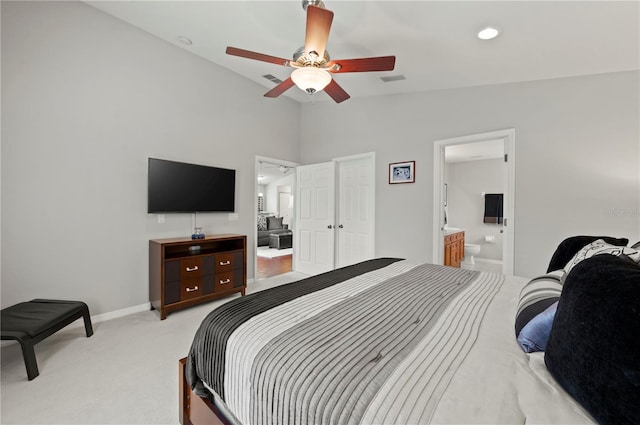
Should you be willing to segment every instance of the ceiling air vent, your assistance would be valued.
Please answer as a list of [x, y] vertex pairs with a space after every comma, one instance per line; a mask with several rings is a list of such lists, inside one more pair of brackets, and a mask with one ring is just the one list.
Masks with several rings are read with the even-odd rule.
[[404, 75], [398, 75], [394, 76], [380, 77], [381, 80], [386, 83], [387, 82], [397, 81], [404, 80], [406, 79]]
[[276, 84], [279, 84], [283, 81], [274, 76], [270, 74], [265, 74], [267, 75], [263, 75], [263, 77]]

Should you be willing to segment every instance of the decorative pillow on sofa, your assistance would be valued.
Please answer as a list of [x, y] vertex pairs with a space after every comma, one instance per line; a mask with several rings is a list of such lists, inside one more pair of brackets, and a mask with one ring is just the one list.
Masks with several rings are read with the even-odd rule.
[[576, 253], [572, 259], [568, 262], [564, 268], [566, 275], [566, 277], [578, 263], [588, 258], [601, 254], [610, 254], [616, 256], [624, 255], [636, 262], [640, 262], [640, 251], [624, 246], [617, 246], [606, 243], [603, 239], [598, 239], [585, 246]]
[[258, 215], [257, 220], [257, 229], [258, 231], [262, 231], [267, 230], [267, 216], [263, 215]]
[[550, 261], [547, 271], [547, 273], [556, 270], [563, 269], [579, 250], [595, 240], [602, 239], [609, 244], [619, 246], [626, 246], [629, 242], [629, 240], [624, 238], [616, 238], [604, 236], [574, 236], [565, 239], [559, 244]]
[[267, 230], [269, 230], [282, 229], [283, 227], [283, 217], [267, 217]]
[[515, 332], [517, 338], [525, 326], [559, 299], [563, 288], [561, 281], [564, 273], [561, 269], [535, 278], [528, 282], [522, 289], [520, 293], [518, 306], [515, 321]]
[[579, 262], [567, 276], [545, 352], [545, 362], [549, 371], [563, 388], [585, 407], [600, 424], [640, 424], [640, 266], [627, 259], [611, 255], [598, 255]]

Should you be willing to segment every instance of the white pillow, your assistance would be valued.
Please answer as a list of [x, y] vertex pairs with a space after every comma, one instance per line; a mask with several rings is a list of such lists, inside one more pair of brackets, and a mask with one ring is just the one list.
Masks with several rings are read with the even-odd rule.
[[583, 260], [599, 254], [609, 254], [619, 256], [623, 254], [627, 256], [637, 263], [640, 262], [640, 251], [627, 247], [616, 246], [606, 243], [603, 239], [599, 239], [585, 246], [579, 251], [575, 255], [567, 264], [564, 269], [565, 271], [565, 276], [567, 276], [573, 267]]

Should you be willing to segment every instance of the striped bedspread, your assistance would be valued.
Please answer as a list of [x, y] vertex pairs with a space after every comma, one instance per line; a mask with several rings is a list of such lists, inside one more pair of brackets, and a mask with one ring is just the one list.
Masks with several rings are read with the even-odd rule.
[[197, 391], [204, 386], [218, 394], [233, 413], [245, 424], [320, 424], [429, 423], [433, 412], [456, 370], [475, 342], [484, 313], [503, 282], [504, 276], [394, 259], [376, 259], [240, 298], [225, 304], [205, 318], [196, 334], [190, 351], [187, 371], [189, 382]]

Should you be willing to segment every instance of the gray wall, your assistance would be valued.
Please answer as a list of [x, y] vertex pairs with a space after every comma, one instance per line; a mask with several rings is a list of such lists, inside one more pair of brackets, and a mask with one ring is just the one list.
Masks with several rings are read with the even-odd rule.
[[255, 225], [255, 155], [266, 155], [297, 162], [300, 112], [299, 104], [284, 97], [275, 101], [263, 98], [264, 88], [79, 2], [2, 2], [2, 13], [2, 307], [36, 297], [86, 300], [94, 315], [148, 303], [148, 239], [191, 235], [192, 215], [166, 215], [166, 224], [158, 224], [157, 217], [146, 213], [147, 157], [155, 157], [237, 169], [236, 205], [239, 221], [229, 221], [228, 214], [199, 214], [198, 221], [207, 233], [239, 233], [248, 235], [249, 258], [248, 273], [252, 279]]
[[[445, 180], [448, 185], [448, 226], [465, 228], [465, 243], [477, 244], [481, 246], [481, 250], [477, 258], [502, 261], [503, 238], [500, 232], [502, 225], [496, 224], [488, 224], [483, 222], [484, 212], [484, 199], [481, 193], [506, 193], [507, 185], [507, 176], [506, 163], [501, 159], [469, 161], [447, 164], [448, 172], [445, 172]], [[494, 242], [489, 243], [485, 242], [485, 236], [494, 236]]]
[[[302, 163], [320, 162], [339, 156], [375, 151], [377, 164], [376, 189], [376, 255], [392, 255], [427, 261], [432, 260], [433, 141], [508, 128], [516, 129], [515, 275], [533, 276], [544, 272], [555, 247], [565, 237], [577, 234], [606, 234], [640, 240], [640, 187], [639, 72], [625, 72], [591, 76], [372, 98], [351, 99], [341, 104], [318, 102], [302, 106], [302, 128], [310, 128], [322, 122], [322, 132], [302, 132], [300, 152]], [[416, 159], [416, 184], [389, 185], [387, 181], [388, 163]]]
[[[78, 2], [2, 2], [2, 54], [1, 251], [2, 255], [1, 286], [2, 307], [36, 297], [86, 299], [95, 315], [146, 303], [147, 299], [147, 239], [188, 235], [192, 225], [191, 215], [167, 215], [165, 224], [158, 224], [155, 216], [146, 214], [146, 161], [149, 156], [237, 168], [237, 223], [224, 214], [203, 214], [198, 220], [207, 233], [237, 232], [249, 235], [249, 258], [253, 258], [255, 226], [255, 154], [306, 164], [364, 152], [376, 151], [376, 254], [431, 261], [433, 141], [445, 138], [515, 127], [517, 148], [515, 254], [515, 273], [529, 277], [543, 271], [556, 244], [567, 235], [600, 233], [640, 240], [639, 72], [633, 72], [352, 100], [339, 104], [319, 101], [301, 106], [287, 98], [263, 99], [264, 88]], [[416, 184], [392, 185], [387, 184], [388, 162], [416, 160]], [[322, 132], [301, 132], [301, 128], [317, 128], [320, 121]], [[249, 276], [253, 277], [253, 262], [249, 260]]]

